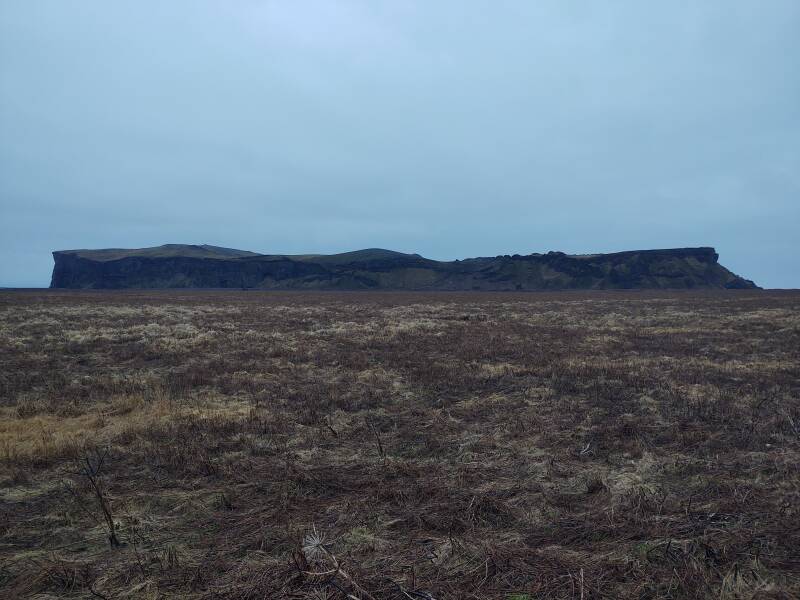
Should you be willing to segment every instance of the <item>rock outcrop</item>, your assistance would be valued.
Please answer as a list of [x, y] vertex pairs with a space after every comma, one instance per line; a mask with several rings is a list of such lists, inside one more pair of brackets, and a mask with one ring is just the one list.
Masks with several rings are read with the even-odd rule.
[[717, 252], [711, 247], [629, 251], [608, 254], [568, 255], [560, 252], [475, 258], [445, 262], [387, 250], [371, 249], [332, 255], [266, 255], [205, 245], [169, 245], [144, 249], [70, 250], [53, 252], [55, 263], [50, 287], [86, 289], [163, 288], [352, 289], [433, 290], [547, 290], [570, 289], [682, 289], [701, 288], [756, 289], [755, 284], [734, 274], [719, 264]]

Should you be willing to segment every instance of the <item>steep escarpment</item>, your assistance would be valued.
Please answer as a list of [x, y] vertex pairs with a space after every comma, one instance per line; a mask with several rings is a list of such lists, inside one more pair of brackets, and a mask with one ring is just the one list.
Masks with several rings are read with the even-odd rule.
[[707, 247], [632, 251], [608, 254], [570, 255], [559, 252], [474, 258], [454, 261], [435, 261], [420, 256], [379, 249], [370, 249], [331, 255], [267, 255], [206, 245], [169, 245], [154, 248], [58, 251], [53, 253], [55, 264], [50, 287], [86, 289], [163, 288], [352, 289], [469, 290], [641, 289], [677, 289], [708, 288], [753, 289], [755, 284], [734, 274], [719, 264], [716, 250]]

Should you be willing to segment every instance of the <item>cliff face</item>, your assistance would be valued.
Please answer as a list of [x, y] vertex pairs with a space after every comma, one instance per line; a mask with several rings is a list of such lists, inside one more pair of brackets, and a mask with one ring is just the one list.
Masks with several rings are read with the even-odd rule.
[[160, 258], [131, 256], [108, 261], [97, 261], [73, 255], [66, 252], [56, 252], [51, 287], [94, 289], [147, 288], [237, 288], [270, 287], [269, 282], [288, 281], [311, 275], [325, 276], [325, 270], [321, 266], [277, 258], [260, 260], [240, 258], [226, 259], [183, 257], [166, 257]]
[[568, 255], [558, 252], [539, 254], [476, 258], [447, 262], [429, 260], [417, 255], [374, 249], [331, 255], [306, 255], [298, 256], [264, 255], [210, 246], [167, 245], [137, 250], [74, 250], [53, 252], [55, 263], [51, 284], [55, 288], [102, 289], [140, 288], [205, 288], [479, 290], [608, 289], [679, 289], [704, 288], [755, 289], [755, 284], [732, 273], [718, 263], [718, 256], [713, 248], [692, 248], [635, 251], [592, 255]]

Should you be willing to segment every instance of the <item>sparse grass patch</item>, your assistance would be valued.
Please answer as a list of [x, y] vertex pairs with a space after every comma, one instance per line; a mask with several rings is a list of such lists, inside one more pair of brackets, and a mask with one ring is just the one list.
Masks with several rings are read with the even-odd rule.
[[390, 600], [612, 598], [687, 599], [780, 599], [800, 596], [800, 295], [794, 292], [485, 294], [186, 292], [49, 292], [0, 292], [0, 597], [256, 599], [265, 598]]

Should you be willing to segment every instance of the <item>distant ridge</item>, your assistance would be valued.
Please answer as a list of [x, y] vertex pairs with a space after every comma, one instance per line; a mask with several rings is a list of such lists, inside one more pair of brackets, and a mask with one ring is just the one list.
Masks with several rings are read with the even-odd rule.
[[570, 289], [757, 289], [752, 281], [739, 277], [718, 263], [717, 251], [710, 247], [626, 251], [606, 254], [574, 255], [556, 252], [471, 258], [453, 261], [435, 261], [418, 255], [374, 248], [329, 255], [269, 255], [208, 245], [166, 244], [158, 247], [134, 249], [65, 250], [53, 252], [55, 263], [51, 283], [52, 288], [98, 289], [153, 288], [360, 289], [415, 290], [547, 290]]
[[247, 256], [258, 256], [258, 253], [208, 245], [165, 244], [157, 247], [134, 249], [120, 249], [74, 250], [64, 251], [82, 258], [98, 261], [110, 261], [134, 256], [139, 257], [161, 258], [170, 257], [210, 258], [225, 259]]

